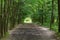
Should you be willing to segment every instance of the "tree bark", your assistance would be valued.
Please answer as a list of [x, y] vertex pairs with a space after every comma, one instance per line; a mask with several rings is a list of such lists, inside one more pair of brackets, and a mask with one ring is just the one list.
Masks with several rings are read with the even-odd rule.
[[58, 0], [58, 17], [59, 21], [58, 26], [58, 32], [60, 32], [60, 0]]
[[54, 0], [52, 0], [52, 9], [51, 18], [50, 25], [50, 29], [52, 29], [52, 25], [54, 22]]

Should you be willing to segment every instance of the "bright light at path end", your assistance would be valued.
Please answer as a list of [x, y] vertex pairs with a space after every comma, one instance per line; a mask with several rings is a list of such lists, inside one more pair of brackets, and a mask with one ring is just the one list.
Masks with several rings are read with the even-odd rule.
[[28, 18], [25, 18], [24, 23], [32, 23], [32, 19], [30, 17], [26, 17]]

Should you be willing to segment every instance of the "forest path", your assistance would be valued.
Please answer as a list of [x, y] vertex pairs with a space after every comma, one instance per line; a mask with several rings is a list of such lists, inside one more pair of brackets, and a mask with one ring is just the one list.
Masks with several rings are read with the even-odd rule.
[[21, 24], [17, 26], [18, 27], [14, 29], [10, 32], [9, 33], [9, 37], [5, 40], [56, 40], [54, 34], [56, 34], [52, 31], [51, 31], [47, 28], [41, 27], [37, 25], [33, 24]]

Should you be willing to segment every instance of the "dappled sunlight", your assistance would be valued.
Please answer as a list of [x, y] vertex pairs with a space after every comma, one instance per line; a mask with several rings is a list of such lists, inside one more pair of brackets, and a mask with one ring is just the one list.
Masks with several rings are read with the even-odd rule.
[[32, 23], [32, 19], [29, 17], [28, 17], [24, 19], [24, 23]]

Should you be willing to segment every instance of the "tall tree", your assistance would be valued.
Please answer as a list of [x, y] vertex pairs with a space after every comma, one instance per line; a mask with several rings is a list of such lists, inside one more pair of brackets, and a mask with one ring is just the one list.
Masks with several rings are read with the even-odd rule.
[[58, 28], [58, 32], [60, 32], [60, 0], [58, 0], [58, 16], [59, 22], [58, 25], [59, 23]]
[[2, 11], [3, 7], [2, 9], [2, 2], [4, 1], [1, 0], [1, 37], [3, 37], [3, 32], [4, 34], [3, 30], [4, 32], [3, 28], [4, 30], [3, 23], [3, 17], [2, 19], [3, 15], [2, 17], [3, 13], [3, 9]]
[[54, 0], [52, 0], [52, 10], [51, 17], [50, 26], [50, 30], [51, 28], [51, 27], [54, 22]]

